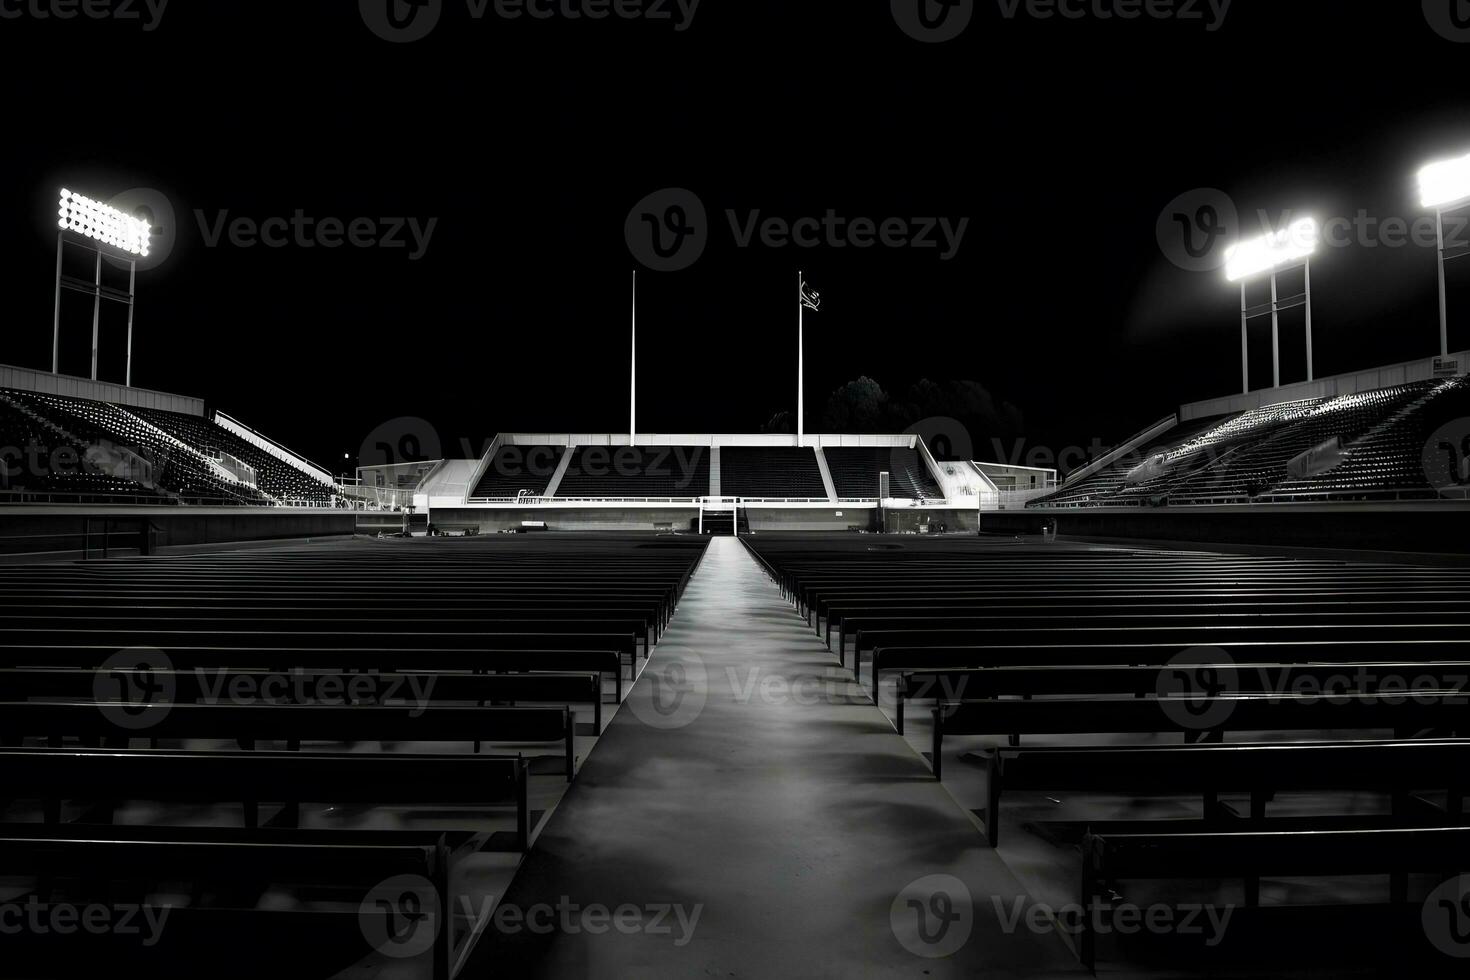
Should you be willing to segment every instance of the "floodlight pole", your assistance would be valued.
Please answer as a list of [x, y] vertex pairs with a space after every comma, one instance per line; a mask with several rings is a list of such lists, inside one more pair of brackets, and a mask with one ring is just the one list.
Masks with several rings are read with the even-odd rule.
[[59, 341], [61, 296], [62, 288], [61, 281], [63, 265], [64, 234], [58, 232], [55, 298], [53, 325], [53, 361], [52, 374], [59, 374]]
[[1242, 393], [1248, 395], [1250, 391], [1249, 380], [1248, 331], [1248, 322], [1249, 318], [1246, 289], [1246, 282], [1242, 279], [1241, 286], [1241, 359], [1242, 381]]
[[632, 321], [631, 344], [630, 393], [630, 446], [636, 446], [636, 303], [637, 299], [636, 284], [636, 269], [632, 274]]
[[1279, 314], [1277, 273], [1273, 271], [1271, 277], [1272, 352], [1273, 372], [1273, 388], [1280, 388]]
[[1443, 224], [1443, 207], [1437, 207], [1436, 212], [1439, 304], [1440, 308], [1440, 340], [1441, 356], [1448, 356], [1447, 294], [1445, 261], [1446, 263]]
[[798, 337], [798, 390], [797, 413], [797, 447], [804, 445], [804, 316], [805, 302], [803, 288], [804, 279], [801, 271], [798, 271], [798, 306], [799, 314]]
[[126, 358], [125, 387], [131, 387], [132, 352], [133, 344], [134, 313], [136, 305], [136, 279], [137, 263], [134, 259], [130, 264]]
[[1310, 258], [1306, 258], [1304, 266], [1306, 358], [1307, 358], [1307, 380], [1310, 384], [1314, 380], [1313, 324], [1312, 319], [1311, 284]]
[[101, 296], [102, 252], [98, 248], [95, 267], [94, 292], [94, 309], [91, 352], [91, 380], [96, 381], [98, 377]]

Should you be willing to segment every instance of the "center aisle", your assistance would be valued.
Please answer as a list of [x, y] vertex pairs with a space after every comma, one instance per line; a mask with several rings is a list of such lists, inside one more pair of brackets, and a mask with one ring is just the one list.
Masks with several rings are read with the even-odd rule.
[[1084, 976], [1057, 935], [1028, 932], [1030, 900], [975, 826], [776, 589], [736, 538], [715, 538], [644, 673], [546, 826], [469, 963], [465, 976], [606, 977], [959, 977]]

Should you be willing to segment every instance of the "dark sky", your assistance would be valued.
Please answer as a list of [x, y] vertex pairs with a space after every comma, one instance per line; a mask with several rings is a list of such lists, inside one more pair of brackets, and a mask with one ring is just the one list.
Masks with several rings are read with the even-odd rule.
[[[625, 430], [629, 249], [624, 222], [642, 197], [670, 186], [692, 190], [706, 210], [707, 248], [687, 269], [640, 274], [640, 431], [750, 431], [795, 402], [795, 274], [800, 267], [824, 297], [824, 312], [808, 320], [808, 419], [819, 418], [826, 392], [863, 373], [897, 392], [918, 379], [973, 379], [1022, 411], [1029, 445], [1057, 447], [1115, 441], [1187, 401], [1239, 387], [1238, 294], [1220, 275], [1172, 265], [1155, 231], [1166, 204], [1198, 187], [1221, 188], [1254, 228], [1257, 212], [1419, 219], [1413, 176], [1424, 161], [1470, 151], [1469, 46], [1441, 37], [1418, 2], [1236, 0], [1216, 31], [1205, 21], [1004, 16], [1011, 0], [983, 0], [957, 40], [922, 44], [901, 31], [887, 3], [800, 0], [703, 0], [686, 30], [661, 20], [473, 19], [465, 0], [451, 0], [426, 40], [392, 45], [368, 30], [356, 0], [172, 0], [152, 31], [133, 20], [37, 19], [31, 9], [64, 0], [0, 0], [0, 67], [9, 97], [0, 199], [0, 254], [7, 304], [2, 362], [49, 367], [55, 192], [62, 184], [104, 199], [139, 186], [164, 193], [175, 208], [176, 241], [162, 264], [141, 274], [134, 383], [198, 396], [336, 469], [374, 428], [402, 416], [426, 417], [451, 456], [503, 430]], [[1313, 268], [1319, 375], [1437, 353], [1433, 249], [1366, 236], [1324, 251]], [[728, 218], [825, 216], [829, 208], [845, 218], [970, 220], [955, 256], [938, 248], [738, 245]], [[245, 247], [207, 234], [220, 220], [290, 218], [299, 210], [314, 220], [438, 219], [424, 256], [384, 247]], [[68, 312], [67, 372], [85, 373], [88, 309]], [[1470, 308], [1462, 301], [1453, 346], [1470, 346]], [[1296, 335], [1286, 341], [1286, 381], [1302, 372]], [[1269, 374], [1268, 344], [1257, 343], [1256, 377]]]

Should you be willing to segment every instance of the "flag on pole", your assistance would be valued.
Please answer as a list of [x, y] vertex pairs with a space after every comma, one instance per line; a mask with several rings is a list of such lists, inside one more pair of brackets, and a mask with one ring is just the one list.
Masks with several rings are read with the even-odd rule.
[[808, 284], [803, 280], [800, 285], [800, 300], [803, 307], [808, 308], [814, 311], [819, 311], [821, 302], [821, 294], [811, 290]]

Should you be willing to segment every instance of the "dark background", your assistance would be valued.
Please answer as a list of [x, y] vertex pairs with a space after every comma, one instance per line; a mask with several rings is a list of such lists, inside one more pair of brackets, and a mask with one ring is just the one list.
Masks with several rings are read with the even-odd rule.
[[[104, 199], [136, 186], [160, 189], [176, 206], [178, 240], [165, 264], [141, 275], [134, 383], [198, 396], [338, 471], [374, 428], [406, 415], [428, 419], [449, 455], [475, 455], [495, 431], [619, 431], [627, 428], [628, 212], [643, 195], [672, 185], [693, 189], [711, 212], [711, 246], [687, 271], [640, 274], [640, 431], [754, 431], [795, 403], [795, 271], [802, 267], [826, 301], [808, 322], [807, 428], [818, 429], [828, 392], [863, 374], [897, 394], [921, 378], [976, 381], [1013, 412], [1009, 423], [973, 422], [982, 458], [994, 433], [1051, 448], [1115, 441], [1188, 401], [1239, 389], [1238, 292], [1217, 273], [1184, 272], [1164, 258], [1154, 228], [1170, 199], [1199, 186], [1223, 188], [1244, 211], [1420, 217], [1413, 177], [1426, 160], [1470, 151], [1470, 112], [1462, 93], [1470, 48], [1435, 34], [1418, 2], [1236, 0], [1218, 32], [1198, 22], [1005, 19], [985, 0], [962, 38], [922, 45], [898, 30], [887, 3], [704, 0], [689, 31], [650, 21], [472, 21], [456, 0], [431, 38], [393, 46], [367, 31], [354, 0], [173, 0], [156, 31], [119, 21], [0, 19], [0, 78], [9, 94], [0, 193], [0, 267], [6, 296], [2, 362], [49, 368], [55, 192], [62, 184]], [[1318, 375], [1437, 353], [1434, 251], [1355, 247], [1324, 252], [1313, 267]], [[960, 255], [945, 263], [931, 250], [734, 247], [724, 211], [782, 216], [970, 217]], [[194, 210], [263, 219], [302, 210], [316, 218], [438, 217], [427, 257], [412, 263], [404, 250], [206, 247]], [[1452, 305], [1452, 350], [1470, 344], [1470, 295]], [[68, 332], [66, 372], [86, 374], [86, 340]], [[1299, 338], [1287, 342], [1285, 381], [1301, 377]], [[1268, 343], [1256, 344], [1256, 378], [1269, 376]], [[120, 380], [121, 359], [113, 355], [103, 375]]]

